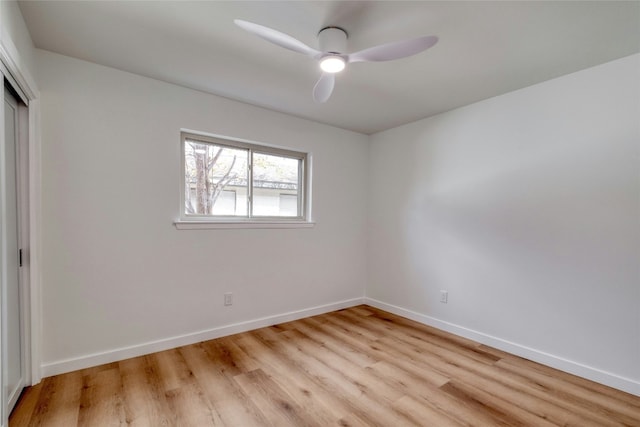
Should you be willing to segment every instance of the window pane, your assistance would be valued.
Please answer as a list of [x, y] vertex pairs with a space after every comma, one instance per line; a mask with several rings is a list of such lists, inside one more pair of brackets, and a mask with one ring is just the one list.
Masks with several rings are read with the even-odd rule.
[[254, 216], [272, 216], [293, 217], [300, 216], [298, 198], [299, 200], [299, 164], [301, 160], [292, 158], [260, 153], [253, 153], [253, 208], [252, 212]]
[[213, 207], [212, 214], [215, 215], [235, 215], [237, 202], [237, 191], [233, 190], [223, 190], [218, 197]]
[[185, 145], [185, 214], [193, 215], [246, 216], [247, 211], [248, 150], [236, 148], [232, 148], [208, 143], [186, 140]]
[[296, 216], [298, 207], [298, 199], [296, 194], [282, 194], [282, 192], [279, 196], [279, 210], [283, 216]]

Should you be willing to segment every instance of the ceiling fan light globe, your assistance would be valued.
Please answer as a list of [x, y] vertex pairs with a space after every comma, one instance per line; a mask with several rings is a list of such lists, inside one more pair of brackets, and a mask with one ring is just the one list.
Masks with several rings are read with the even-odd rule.
[[323, 57], [320, 62], [320, 67], [324, 72], [329, 73], [337, 73], [343, 70], [346, 64], [344, 59], [340, 56], [334, 55]]

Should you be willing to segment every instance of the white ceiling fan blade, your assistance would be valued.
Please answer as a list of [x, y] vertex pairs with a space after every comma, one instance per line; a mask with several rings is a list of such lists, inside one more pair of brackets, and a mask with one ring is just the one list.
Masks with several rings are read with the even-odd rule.
[[322, 75], [314, 87], [313, 92], [313, 100], [319, 103], [323, 103], [327, 101], [331, 94], [333, 90], [335, 83], [335, 74], [331, 73], [323, 73]]
[[371, 62], [388, 61], [402, 58], [414, 55], [423, 51], [431, 47], [437, 43], [439, 37], [433, 36], [425, 36], [417, 38], [398, 42], [394, 42], [366, 49], [353, 53], [348, 56], [348, 62]]
[[300, 41], [288, 35], [273, 29], [257, 24], [235, 18], [234, 23], [243, 29], [260, 37], [270, 42], [287, 49], [313, 57], [321, 53], [321, 52], [308, 46]]

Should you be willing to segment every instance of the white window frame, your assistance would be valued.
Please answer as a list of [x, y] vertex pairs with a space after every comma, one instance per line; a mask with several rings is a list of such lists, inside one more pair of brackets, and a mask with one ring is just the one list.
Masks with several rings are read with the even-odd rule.
[[[180, 217], [174, 223], [177, 229], [205, 229], [228, 228], [306, 228], [315, 226], [311, 219], [311, 153], [298, 151], [280, 147], [225, 136], [206, 134], [195, 131], [182, 129], [180, 136], [180, 157], [181, 161], [180, 176]], [[247, 200], [248, 205], [247, 216], [219, 216], [186, 214], [185, 209], [185, 169], [186, 165], [185, 152], [185, 145], [187, 140], [195, 140], [200, 142], [248, 150], [249, 156], [248, 165]], [[252, 216], [253, 173], [252, 169], [253, 153], [265, 154], [293, 158], [299, 160], [299, 185], [298, 191], [300, 195], [298, 199], [300, 216], [295, 217], [267, 216]]]

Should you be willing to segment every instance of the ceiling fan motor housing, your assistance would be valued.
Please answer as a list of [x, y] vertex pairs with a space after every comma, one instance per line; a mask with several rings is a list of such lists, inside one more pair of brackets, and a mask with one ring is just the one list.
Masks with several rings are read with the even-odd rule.
[[319, 49], [323, 52], [327, 52], [341, 54], [345, 54], [347, 49], [347, 32], [338, 27], [326, 27], [320, 31], [318, 35], [319, 43]]

